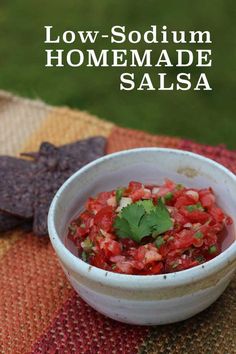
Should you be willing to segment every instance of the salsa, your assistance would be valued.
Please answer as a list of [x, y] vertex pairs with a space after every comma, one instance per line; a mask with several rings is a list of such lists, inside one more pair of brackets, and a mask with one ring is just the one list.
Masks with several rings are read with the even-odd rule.
[[150, 275], [174, 272], [184, 270], [201, 264], [217, 256], [221, 251], [222, 237], [227, 234], [227, 226], [232, 224], [232, 219], [217, 205], [214, 191], [210, 188], [199, 189], [186, 187], [167, 179], [162, 185], [146, 185], [139, 182], [131, 181], [128, 186], [105, 192], [101, 192], [95, 197], [88, 199], [82, 212], [69, 224], [67, 236], [73, 243], [78, 251], [78, 256], [87, 263], [105, 270], [124, 274], [143, 275]]

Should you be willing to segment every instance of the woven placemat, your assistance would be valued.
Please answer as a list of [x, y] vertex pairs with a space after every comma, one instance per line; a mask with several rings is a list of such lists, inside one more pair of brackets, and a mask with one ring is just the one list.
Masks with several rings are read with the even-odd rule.
[[[8, 354], [41, 353], [59, 354], [74, 353], [82, 354], [151, 353], [175, 354], [179, 353], [210, 354], [236, 354], [236, 277], [219, 300], [208, 309], [191, 319], [172, 325], [151, 327], [131, 326], [108, 319], [91, 308], [76, 294], [66, 279], [48, 239], [42, 239], [20, 230], [1, 234], [0, 239], [0, 353]], [[108, 138], [107, 153], [129, 148], [148, 146], [162, 146], [190, 150], [212, 158], [223, 164], [236, 173], [236, 152], [227, 150], [224, 146], [212, 147], [177, 138], [162, 136], [155, 136], [142, 132], [121, 128], [82, 111], [52, 107], [40, 101], [33, 101], [17, 97], [0, 90], [0, 154], [18, 155], [22, 151], [37, 149], [42, 140], [47, 140], [59, 145], [94, 135], [102, 135]]]

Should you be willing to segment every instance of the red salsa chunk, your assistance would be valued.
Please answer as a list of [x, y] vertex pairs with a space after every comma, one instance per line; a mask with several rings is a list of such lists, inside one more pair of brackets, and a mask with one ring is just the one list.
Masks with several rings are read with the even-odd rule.
[[222, 234], [227, 234], [226, 227], [232, 223], [232, 219], [217, 205], [215, 196], [212, 188], [199, 189], [186, 187], [166, 179], [163, 185], [145, 185], [139, 182], [130, 182], [128, 186], [107, 192], [99, 193], [95, 198], [89, 198], [82, 213], [69, 224], [67, 236], [74, 244], [78, 250], [78, 256], [87, 263], [102, 269], [119, 273], [138, 275], [150, 275], [174, 272], [184, 270], [201, 264], [217, 256], [221, 251]]

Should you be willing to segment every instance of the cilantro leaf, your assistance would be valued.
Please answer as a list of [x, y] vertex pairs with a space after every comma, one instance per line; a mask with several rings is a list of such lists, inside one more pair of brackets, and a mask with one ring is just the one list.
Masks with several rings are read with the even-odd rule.
[[131, 224], [131, 229], [133, 238], [136, 242], [140, 242], [141, 241], [143, 237], [150, 235], [150, 225], [147, 223], [146, 216], [143, 216], [141, 220], [140, 219], [140, 223], [138, 226], [132, 225]]
[[151, 212], [148, 216], [147, 214], [147, 219], [148, 223], [152, 226], [152, 232], [155, 232], [154, 236], [160, 235], [161, 234], [169, 230], [173, 225], [173, 223], [170, 217], [168, 210], [163, 202], [160, 197], [158, 201], [158, 205], [156, 206], [155, 211]]
[[124, 219], [119, 216], [117, 216], [114, 223], [114, 226], [116, 230], [117, 235], [121, 238], [132, 238], [130, 237], [132, 233], [130, 229], [130, 226], [127, 220]]
[[125, 219], [131, 226], [139, 226], [141, 218], [144, 216], [145, 212], [145, 210], [143, 206], [136, 204], [138, 203], [133, 203], [122, 209], [121, 213], [121, 217]]
[[155, 205], [154, 205], [152, 200], [149, 199], [147, 200], [138, 201], [136, 204], [140, 206], [144, 206], [143, 207], [146, 213], [150, 213], [151, 211], [155, 210]]
[[137, 242], [141, 242], [143, 237], [151, 235], [155, 232], [156, 236], [167, 231], [171, 228], [173, 224], [168, 211], [163, 202], [162, 202], [160, 198], [156, 207], [151, 200], [140, 201], [129, 205], [123, 208], [119, 216], [116, 217], [114, 224], [115, 229], [118, 236], [122, 238], [128, 238], [132, 239]]
[[141, 219], [145, 213], [145, 210], [143, 206], [139, 205], [136, 203], [128, 205], [128, 206], [123, 208], [120, 214], [120, 216], [116, 217], [114, 225], [117, 231], [117, 234], [121, 237], [126, 237], [131, 238], [137, 242], [139, 242], [139, 238], [141, 237], [142, 231], [141, 233], [141, 228], [139, 227]]

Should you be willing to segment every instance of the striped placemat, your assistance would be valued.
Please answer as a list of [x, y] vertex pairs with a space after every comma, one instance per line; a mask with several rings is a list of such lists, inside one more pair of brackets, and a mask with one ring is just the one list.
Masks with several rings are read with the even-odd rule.
[[[70, 286], [63, 273], [48, 239], [37, 238], [32, 234], [19, 231], [0, 234], [0, 353], [8, 354], [41, 353], [59, 354], [70, 353], [98, 354], [135, 353], [152, 353], [175, 354], [184, 353], [215, 354], [219, 353], [230, 354], [236, 353], [236, 278], [217, 302], [204, 312], [188, 320], [173, 325], [150, 327], [132, 326], [116, 322], [101, 315], [84, 303]], [[17, 97], [0, 90], [0, 153], [16, 156], [21, 152], [37, 150], [41, 142], [46, 140], [59, 145], [95, 135], [102, 135], [108, 138], [107, 153], [129, 148], [148, 146], [157, 146], [178, 148], [193, 151], [214, 159], [226, 166], [236, 173], [236, 152], [227, 150], [224, 146], [212, 147], [177, 138], [164, 136], [155, 136], [139, 131], [122, 128], [84, 112], [63, 108], [52, 107], [40, 101], [34, 101]]]

